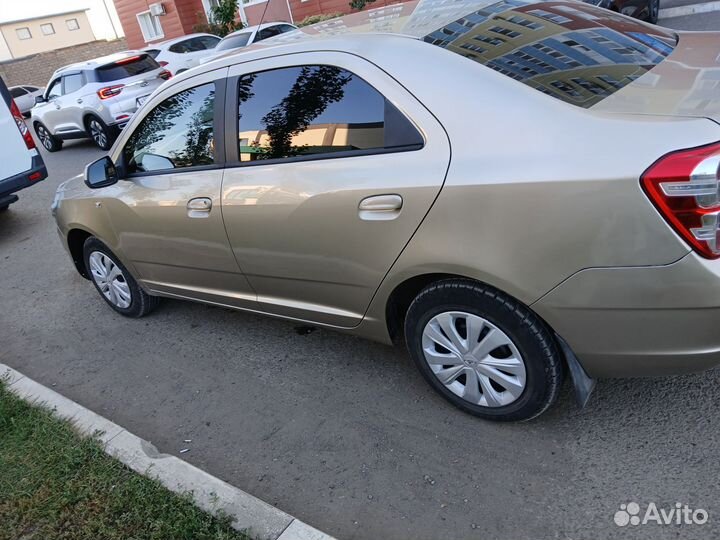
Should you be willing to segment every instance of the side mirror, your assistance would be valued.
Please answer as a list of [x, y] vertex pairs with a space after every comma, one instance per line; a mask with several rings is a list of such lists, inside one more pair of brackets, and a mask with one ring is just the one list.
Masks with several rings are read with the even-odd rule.
[[35, 104], [45, 103], [47, 101], [43, 95], [39, 95], [35, 96]]
[[109, 186], [115, 184], [118, 180], [118, 175], [115, 165], [109, 157], [106, 156], [86, 166], [85, 173], [85, 184], [89, 187], [94, 189]]

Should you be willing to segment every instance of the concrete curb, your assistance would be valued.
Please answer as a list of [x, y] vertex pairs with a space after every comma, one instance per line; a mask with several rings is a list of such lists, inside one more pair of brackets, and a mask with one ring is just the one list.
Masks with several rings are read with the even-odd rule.
[[659, 14], [659, 19], [663, 19], [681, 17], [696, 14], [711, 12], [720, 10], [720, 1], [713, 1], [709, 2], [706, 2], [671, 8], [660, 9]]
[[138, 473], [157, 479], [166, 487], [176, 493], [191, 492], [196, 505], [209, 513], [224, 512], [232, 518], [234, 528], [247, 531], [252, 537], [261, 540], [334, 540], [334, 538], [306, 524], [290, 515], [174, 456], [160, 453], [151, 443], [127, 431], [120, 426], [27, 377], [12, 368], [0, 363], [0, 379], [5, 380], [10, 391], [25, 400], [52, 409], [58, 417], [70, 420], [83, 436], [97, 434], [107, 453]]

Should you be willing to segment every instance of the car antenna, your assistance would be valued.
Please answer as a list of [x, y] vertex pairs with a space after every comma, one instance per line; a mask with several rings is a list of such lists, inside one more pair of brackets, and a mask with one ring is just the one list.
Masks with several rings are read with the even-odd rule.
[[261, 28], [261, 26], [264, 21], [265, 16], [270, 2], [272, 0], [267, 0], [264, 7], [260, 21], [258, 25], [258, 33]]

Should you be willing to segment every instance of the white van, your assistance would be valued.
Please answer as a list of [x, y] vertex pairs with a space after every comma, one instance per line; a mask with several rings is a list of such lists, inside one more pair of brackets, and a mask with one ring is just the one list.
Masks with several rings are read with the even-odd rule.
[[31, 186], [47, 177], [47, 170], [30, 131], [26, 125], [22, 114], [12, 98], [10, 92], [1, 77], [0, 79], [0, 139], [1, 143], [0, 148], [0, 211], [6, 210], [10, 205], [18, 200], [16, 192]]

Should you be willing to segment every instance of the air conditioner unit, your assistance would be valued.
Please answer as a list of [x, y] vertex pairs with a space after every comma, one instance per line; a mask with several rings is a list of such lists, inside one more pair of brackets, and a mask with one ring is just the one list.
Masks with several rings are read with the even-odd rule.
[[152, 15], [157, 16], [165, 15], [166, 13], [164, 6], [162, 3], [155, 3], [149, 5], [149, 10]]

